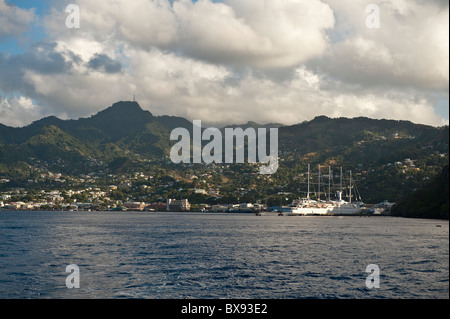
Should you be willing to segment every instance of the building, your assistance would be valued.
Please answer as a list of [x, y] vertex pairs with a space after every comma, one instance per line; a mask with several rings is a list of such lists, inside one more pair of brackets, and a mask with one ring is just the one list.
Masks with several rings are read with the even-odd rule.
[[167, 205], [166, 203], [162, 202], [153, 202], [155, 203], [150, 203], [150, 204], [146, 206], [146, 210], [164, 211], [166, 209]]
[[186, 199], [179, 200], [171, 199], [167, 199], [167, 203], [166, 207], [167, 211], [190, 211], [191, 206], [188, 200]]
[[242, 203], [238, 205], [240, 206], [239, 207], [238, 211], [242, 212], [246, 212], [253, 211], [254, 205], [250, 203]]
[[127, 202], [123, 204], [123, 208], [124, 207], [129, 210], [142, 211], [143, 211], [146, 206], [147, 206], [146, 203], [142, 202]]
[[211, 207], [211, 211], [216, 212], [225, 212], [229, 211], [230, 207], [227, 205], [214, 205]]
[[204, 189], [194, 189], [195, 194], [201, 194], [206, 195], [209, 193]]

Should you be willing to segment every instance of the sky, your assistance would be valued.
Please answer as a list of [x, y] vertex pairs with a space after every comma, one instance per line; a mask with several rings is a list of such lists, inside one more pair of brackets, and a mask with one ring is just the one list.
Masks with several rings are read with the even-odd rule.
[[[0, 123], [11, 126], [25, 126], [43, 117], [53, 115], [63, 119], [74, 119], [91, 116], [118, 101], [132, 100], [134, 95], [141, 106], [155, 115], [169, 115], [204, 121], [213, 125], [238, 124], [249, 122], [295, 124], [323, 115], [333, 118], [362, 116], [377, 119], [405, 120], [427, 125], [440, 126], [449, 124], [449, 0], [200, 0], [69, 0], [0, 0]], [[74, 21], [71, 11], [65, 12], [68, 4], [76, 4], [80, 10], [80, 28], [68, 28], [66, 21]], [[377, 5], [379, 16], [373, 9], [367, 10], [370, 4]]]

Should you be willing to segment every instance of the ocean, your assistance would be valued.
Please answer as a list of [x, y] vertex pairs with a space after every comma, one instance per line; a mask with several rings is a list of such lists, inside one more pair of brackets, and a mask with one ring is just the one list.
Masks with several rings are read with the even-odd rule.
[[[410, 219], [387, 217], [323, 217], [259, 216], [243, 214], [100, 212], [0, 212], [0, 299], [7, 299], [193, 299], [449, 299], [449, 221]], [[79, 288], [69, 288], [68, 277], [78, 275]], [[68, 265], [77, 265], [79, 273], [65, 272]], [[376, 265], [378, 273], [366, 271], [368, 265]], [[378, 288], [366, 284], [375, 282], [373, 275], [378, 275]]]

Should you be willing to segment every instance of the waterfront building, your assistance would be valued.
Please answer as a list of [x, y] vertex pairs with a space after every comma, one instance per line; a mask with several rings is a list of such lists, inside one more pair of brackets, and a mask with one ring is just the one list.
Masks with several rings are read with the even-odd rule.
[[167, 199], [167, 203], [166, 207], [167, 211], [190, 211], [191, 206], [188, 200], [186, 199], [177, 200], [175, 199]]

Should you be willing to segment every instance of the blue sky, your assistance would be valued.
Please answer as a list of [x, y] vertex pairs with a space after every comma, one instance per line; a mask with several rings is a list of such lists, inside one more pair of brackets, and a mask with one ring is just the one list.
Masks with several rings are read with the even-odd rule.
[[[0, 42], [0, 51], [3, 52], [13, 54], [22, 53], [25, 47], [29, 45], [32, 42], [36, 42], [45, 37], [45, 32], [41, 24], [41, 21], [38, 20], [33, 23], [32, 28], [28, 29], [24, 34], [26, 40], [15, 37], [10, 37]], [[6, 2], [8, 2], [26, 10], [34, 9], [36, 14], [38, 18], [41, 17], [47, 13], [50, 7], [49, 1], [43, 0], [32, 1], [28, 0], [10, 0]]]
[[[108, 1], [0, 0], [18, 7], [20, 12], [0, 11], [0, 22], [4, 19], [13, 26], [17, 24], [22, 32], [0, 31], [0, 123], [11, 125], [25, 125], [43, 116], [54, 115], [65, 119], [88, 116], [116, 102], [136, 94], [142, 107], [156, 114], [177, 115], [209, 122], [220, 121], [236, 123], [250, 121], [295, 124], [319, 115], [353, 117], [389, 118], [433, 125], [449, 124], [448, 72], [448, 30], [448, 3], [439, 0], [421, 1], [373, 0], [381, 6], [382, 29], [369, 31], [365, 25], [367, 1], [297, 0], [237, 0], [215, 1], [117, 0], [114, 7], [109, 6]], [[81, 30], [67, 30], [64, 25], [66, 5], [74, 1], [89, 15], [81, 16], [82, 26]], [[19, 14], [31, 14], [35, 18], [24, 26]]]
[[444, 118], [449, 119], [449, 99], [441, 98], [436, 104], [436, 110], [438, 114]]
[[[35, 9], [37, 14], [40, 15], [44, 13], [45, 11], [49, 9], [50, 3], [49, 1], [43, 0], [32, 0], [34, 1], [28, 0], [10, 0], [6, 2], [8, 2], [17, 6], [21, 8], [28, 9], [34, 8]], [[63, 3], [62, 0], [61, 3]]]

